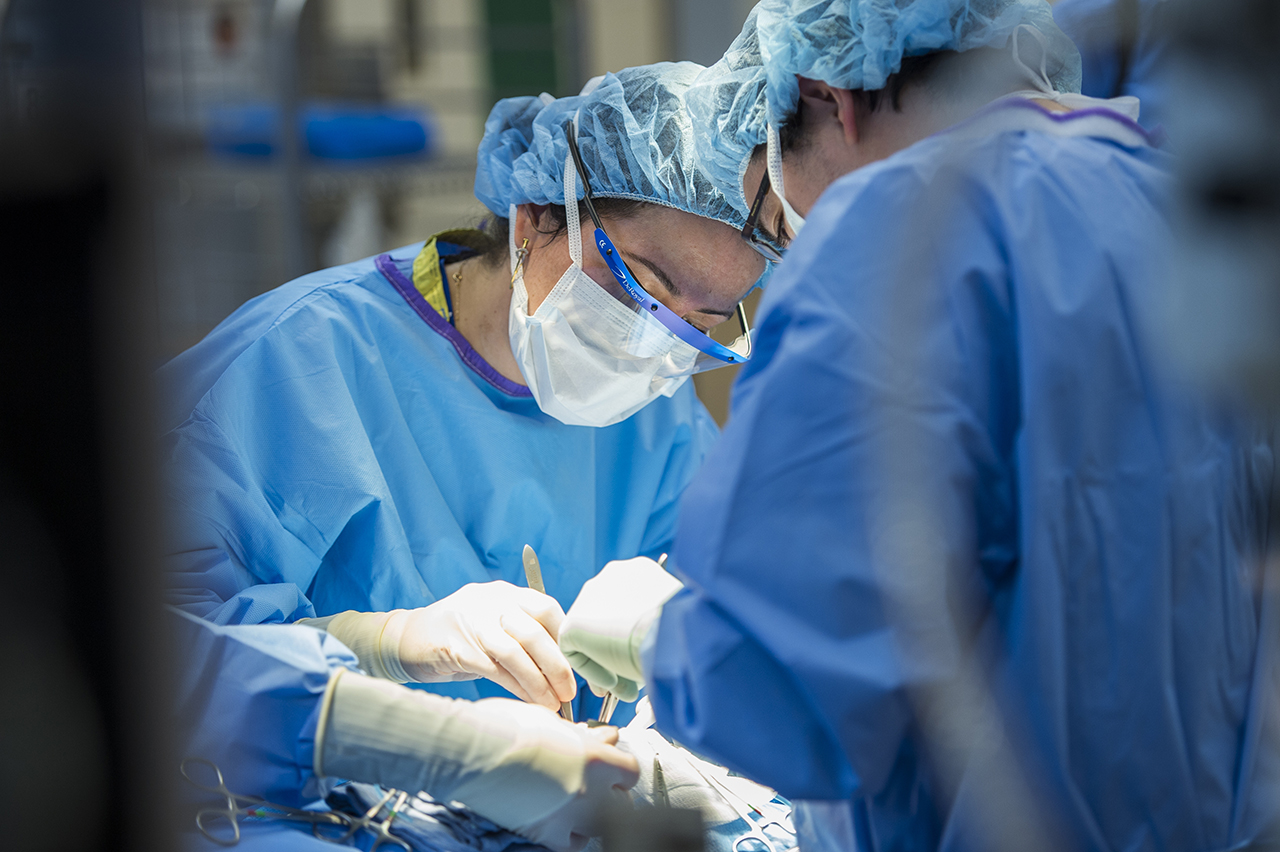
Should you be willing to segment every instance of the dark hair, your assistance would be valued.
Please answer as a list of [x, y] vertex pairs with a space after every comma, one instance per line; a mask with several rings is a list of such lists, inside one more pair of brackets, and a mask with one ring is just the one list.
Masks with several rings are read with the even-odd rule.
[[[510, 221], [504, 217], [489, 216], [480, 226], [490, 241], [490, 245], [483, 251], [485, 262], [495, 265], [504, 264], [508, 261]], [[652, 204], [632, 199], [593, 196], [594, 207], [602, 220], [621, 221], [635, 217]], [[567, 233], [567, 215], [564, 205], [548, 205], [536, 232], [545, 236], [547, 244]], [[589, 221], [589, 215], [584, 202], [578, 202], [580, 221]]]
[[[901, 112], [901, 98], [903, 90], [909, 86], [928, 83], [935, 66], [943, 56], [954, 55], [954, 51], [936, 51], [923, 55], [903, 58], [900, 69], [888, 77], [884, 86], [876, 90], [858, 90], [853, 93], [862, 98], [869, 112], [874, 112], [883, 104], [888, 104], [894, 111]], [[807, 136], [803, 127], [803, 99], [796, 103], [796, 109], [779, 130], [779, 144], [783, 154], [799, 152], [805, 145]]]

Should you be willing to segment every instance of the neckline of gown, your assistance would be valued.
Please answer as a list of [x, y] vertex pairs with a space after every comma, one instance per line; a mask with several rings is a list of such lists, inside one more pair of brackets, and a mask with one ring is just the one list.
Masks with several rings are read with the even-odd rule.
[[376, 257], [375, 266], [409, 305], [430, 328], [450, 342], [466, 366], [499, 391], [513, 397], [532, 398], [532, 393], [528, 387], [513, 381], [500, 373], [476, 351], [461, 333], [432, 307], [418, 291], [410, 279], [400, 271], [390, 254], [386, 253]]
[[1159, 147], [1162, 142], [1162, 133], [1158, 130], [1152, 134], [1127, 117], [1104, 106], [1092, 106], [1065, 112], [1052, 112], [1027, 99], [1021, 98], [998, 99], [969, 118], [937, 134], [954, 138], [980, 138], [1005, 132], [1029, 130], [1062, 137], [1084, 137], [1104, 139], [1128, 148]]

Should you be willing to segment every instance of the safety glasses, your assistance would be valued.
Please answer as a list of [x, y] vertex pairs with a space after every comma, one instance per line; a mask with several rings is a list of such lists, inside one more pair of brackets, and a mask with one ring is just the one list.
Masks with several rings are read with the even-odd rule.
[[751, 207], [745, 224], [741, 233], [742, 238], [754, 249], [769, 261], [775, 263], [781, 263], [784, 256], [782, 252], [759, 237], [758, 222], [763, 203], [771, 187], [770, 179], [766, 168], [760, 185]]
[[616, 280], [640, 311], [656, 319], [666, 330], [698, 352], [692, 372], [696, 373], [733, 364], [740, 364], [750, 359], [752, 348], [750, 330], [745, 311], [741, 303], [737, 304], [736, 313], [741, 332], [739, 337], [727, 346], [716, 341], [677, 315], [650, 295], [640, 285], [605, 232], [593, 203], [590, 185], [576, 142], [573, 125], [571, 121], [566, 127], [566, 135], [574, 165], [584, 188], [584, 204], [595, 226], [594, 241], [602, 257]]

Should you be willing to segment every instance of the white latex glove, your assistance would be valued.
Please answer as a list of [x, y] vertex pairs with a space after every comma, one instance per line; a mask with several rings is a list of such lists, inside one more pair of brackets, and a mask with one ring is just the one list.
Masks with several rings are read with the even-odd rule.
[[489, 699], [473, 702], [447, 698], [340, 669], [332, 677], [322, 706], [315, 748], [315, 774], [379, 784], [411, 792], [422, 791], [440, 801], [459, 801], [490, 820], [559, 851], [579, 850], [592, 831], [591, 817], [602, 800], [624, 794], [640, 776], [635, 758], [615, 748], [617, 729], [593, 729], [563, 721], [548, 709], [507, 699]]
[[[632, 806], [626, 791], [633, 787], [640, 777], [639, 768], [634, 757], [616, 747], [619, 741], [619, 728], [607, 726], [590, 728], [581, 723], [575, 726], [587, 739], [587, 763], [582, 790], [575, 798], [542, 820], [516, 829], [523, 836], [556, 850], [580, 850], [586, 846], [590, 838], [600, 833], [599, 817], [610, 802], [625, 807]], [[618, 782], [619, 767], [617, 763], [619, 753], [632, 759], [623, 783]]]
[[427, 607], [383, 613], [347, 612], [331, 617], [301, 621], [332, 633], [357, 654], [363, 668], [372, 675], [399, 682], [442, 682], [487, 678], [528, 701], [555, 709], [576, 695], [576, 685], [570, 665], [556, 644], [564, 612], [552, 597], [502, 581], [469, 585]]
[[608, 563], [600, 573], [585, 583], [560, 628], [559, 639], [561, 649], [570, 663], [587, 681], [597, 695], [611, 690], [621, 701], [634, 701], [644, 681], [639, 652], [646, 634], [660, 613], [662, 605], [683, 587], [682, 583], [651, 559], [639, 557]]

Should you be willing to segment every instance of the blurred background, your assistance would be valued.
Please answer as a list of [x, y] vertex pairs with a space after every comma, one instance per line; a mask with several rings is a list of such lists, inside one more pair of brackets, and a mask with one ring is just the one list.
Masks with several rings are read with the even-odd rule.
[[[170, 357], [193, 344], [242, 302], [300, 273], [360, 258], [421, 240], [448, 227], [477, 223], [485, 213], [472, 194], [476, 150], [490, 106], [499, 98], [548, 92], [556, 96], [575, 94], [593, 75], [668, 59], [714, 63], [738, 32], [752, 4], [747, 0], [311, 0], [151, 0], [143, 5], [146, 108], [154, 139], [157, 317], [161, 357]], [[731, 372], [701, 377], [699, 389], [721, 423], [726, 416]], [[297, 151], [277, 131], [286, 115], [306, 128]]]

